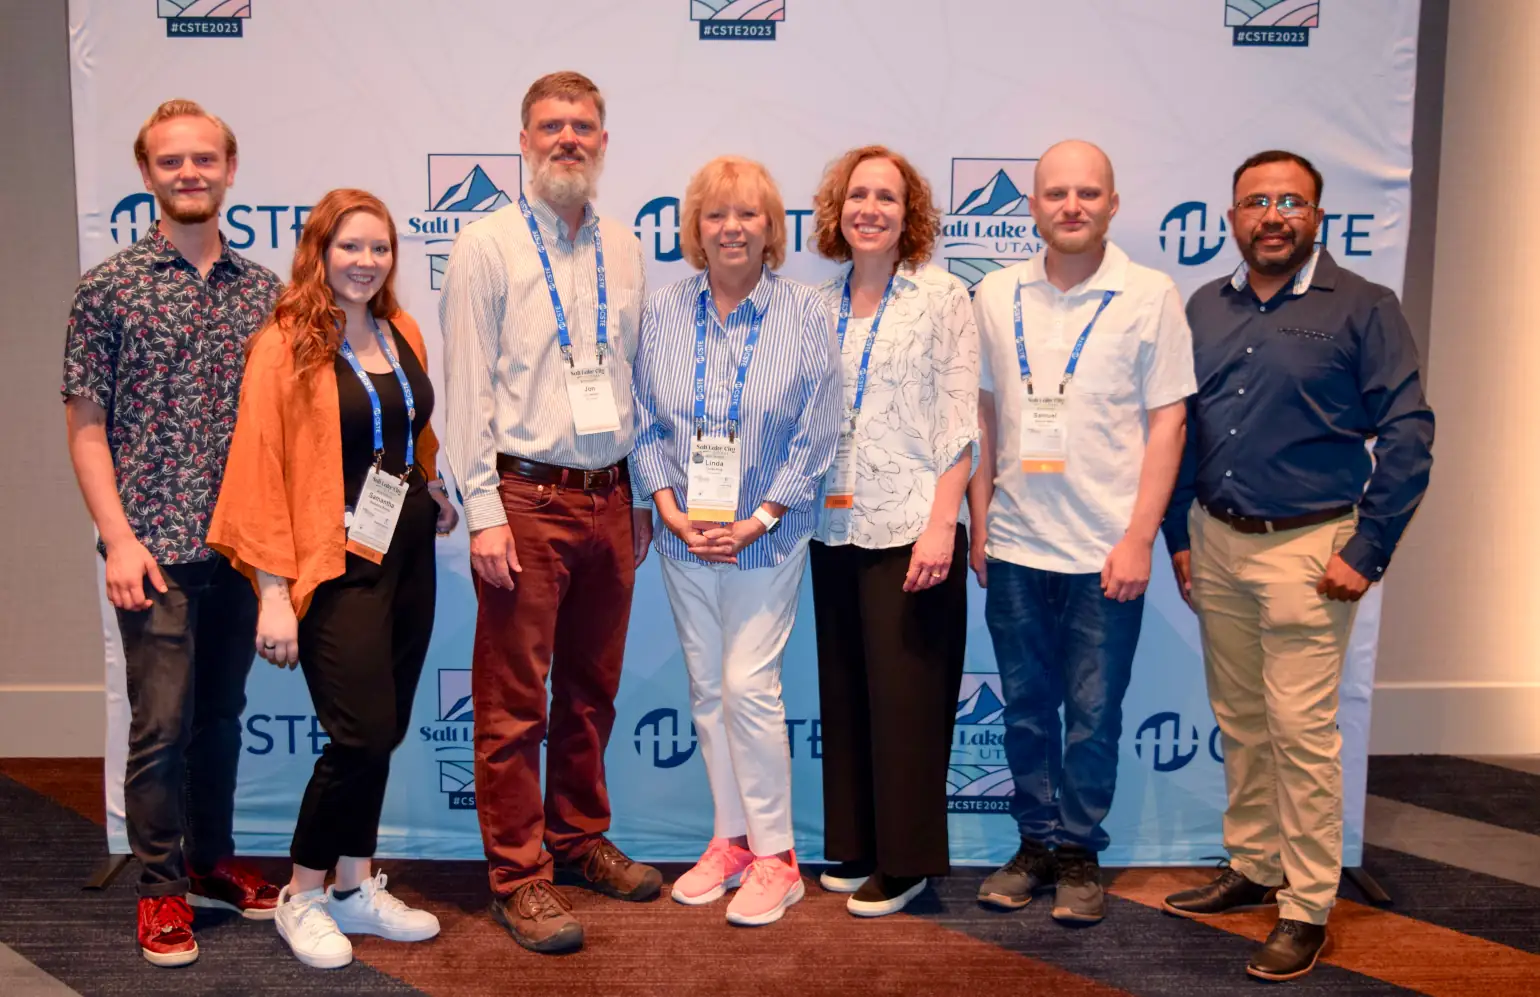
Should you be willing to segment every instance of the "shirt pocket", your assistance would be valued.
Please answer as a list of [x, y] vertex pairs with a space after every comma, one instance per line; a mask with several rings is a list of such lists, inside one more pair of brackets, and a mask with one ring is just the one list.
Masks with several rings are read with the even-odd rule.
[[[1137, 327], [1120, 330], [1102, 327], [1100, 321], [1088, 338], [1077, 365], [1070, 390], [1076, 390], [1093, 395], [1119, 398], [1131, 396], [1137, 391], [1136, 379], [1139, 344]], [[1052, 384], [1056, 387], [1062, 371], [1050, 372]]]
[[1280, 326], [1273, 331], [1273, 345], [1276, 363], [1293, 376], [1304, 381], [1313, 380], [1346, 368], [1346, 357], [1340, 340], [1335, 334], [1317, 329], [1299, 326]]

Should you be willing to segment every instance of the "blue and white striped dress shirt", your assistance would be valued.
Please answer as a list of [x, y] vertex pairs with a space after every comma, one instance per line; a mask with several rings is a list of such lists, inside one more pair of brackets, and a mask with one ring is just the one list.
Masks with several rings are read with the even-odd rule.
[[[781, 564], [817, 524], [821, 479], [836, 452], [841, 416], [841, 373], [834, 334], [823, 301], [813, 288], [778, 276], [765, 267], [756, 289], [729, 315], [725, 327], [718, 319], [705, 272], [651, 293], [643, 310], [633, 380], [638, 435], [631, 462], [634, 490], [643, 497], [671, 487], [681, 509], [687, 505], [687, 465], [694, 428], [694, 386], [697, 307], [704, 296], [707, 308], [706, 412], [708, 434], [725, 435], [731, 389], [754, 316], [763, 315], [760, 338], [747, 374], [741, 408], [742, 475], [737, 519], [747, 518], [766, 500], [788, 508], [778, 528], [738, 553], [738, 568], [751, 569]], [[660, 524], [655, 532], [657, 550], [670, 559], [700, 563], [680, 540]]]

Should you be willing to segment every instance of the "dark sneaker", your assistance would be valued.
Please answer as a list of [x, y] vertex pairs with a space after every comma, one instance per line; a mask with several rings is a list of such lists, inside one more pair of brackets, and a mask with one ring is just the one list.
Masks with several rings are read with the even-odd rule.
[[151, 964], [162, 967], [175, 967], [189, 964], [197, 960], [199, 952], [192, 930], [193, 913], [183, 896], [172, 895], [159, 897], [143, 897], [138, 900], [137, 921], [137, 938], [143, 957]]
[[904, 877], [890, 876], [875, 870], [848, 899], [846, 903], [848, 912], [861, 917], [876, 917], [898, 912], [927, 887], [927, 879], [923, 877]]
[[558, 868], [578, 879], [581, 885], [608, 896], [627, 901], [646, 901], [654, 898], [660, 893], [662, 878], [660, 871], [652, 866], [632, 861], [606, 838], [601, 836], [593, 847], [573, 861], [559, 864]]
[[277, 911], [280, 887], [272, 884], [250, 863], [226, 856], [206, 875], [189, 874], [188, 903], [197, 907], [221, 909], [237, 912], [244, 918], [256, 920], [273, 920]]
[[981, 902], [1005, 909], [1018, 909], [1028, 904], [1033, 894], [1051, 887], [1057, 878], [1057, 870], [1054, 855], [1047, 847], [1033, 840], [1023, 839], [1019, 850], [1006, 864], [988, 876], [979, 889], [977, 899]]
[[1319, 957], [1330, 949], [1326, 926], [1290, 919], [1280, 918], [1265, 942], [1248, 963], [1247, 972], [1254, 977], [1270, 981], [1285, 981], [1304, 976], [1313, 969]]
[[494, 897], [491, 906], [492, 916], [522, 947], [538, 953], [551, 954], [572, 951], [582, 947], [584, 936], [583, 928], [571, 912], [571, 905], [549, 881], [534, 880], [519, 885], [509, 897]]
[[1277, 887], [1270, 887], [1255, 883], [1234, 869], [1226, 867], [1216, 879], [1200, 887], [1175, 893], [1165, 899], [1163, 909], [1168, 913], [1187, 918], [1202, 919], [1233, 912], [1252, 910], [1276, 904]]
[[856, 893], [872, 874], [875, 869], [875, 863], [869, 860], [841, 862], [826, 869], [819, 875], [819, 882], [826, 891], [837, 893]]
[[1059, 847], [1056, 853], [1058, 872], [1052, 917], [1060, 922], [1096, 923], [1105, 917], [1105, 900], [1100, 878], [1099, 862], [1094, 852], [1072, 846]]

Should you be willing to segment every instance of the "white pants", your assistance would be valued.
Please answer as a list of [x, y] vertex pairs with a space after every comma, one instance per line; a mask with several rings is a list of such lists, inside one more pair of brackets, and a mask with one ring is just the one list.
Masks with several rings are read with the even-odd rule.
[[805, 539], [781, 565], [751, 570], [662, 559], [661, 569], [689, 674], [692, 713], [715, 807], [714, 835], [720, 837], [747, 835], [750, 850], [757, 855], [772, 855], [793, 848], [790, 756], [780, 678], [782, 654], [794, 622], [809, 549]]

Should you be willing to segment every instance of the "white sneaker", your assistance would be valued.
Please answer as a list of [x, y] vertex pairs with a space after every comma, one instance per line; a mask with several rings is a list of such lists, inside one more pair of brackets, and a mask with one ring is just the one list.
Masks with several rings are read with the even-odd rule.
[[364, 881], [356, 892], [344, 899], [337, 898], [335, 886], [328, 888], [327, 901], [330, 913], [337, 927], [346, 934], [371, 934], [397, 941], [422, 941], [436, 936], [440, 930], [439, 920], [430, 912], [412, 908], [386, 890], [387, 878], [384, 872], [377, 872], [373, 878]]
[[278, 933], [287, 942], [296, 958], [303, 963], [314, 968], [325, 969], [341, 968], [353, 962], [352, 945], [339, 929], [328, 910], [326, 891], [318, 889], [290, 896], [287, 884], [280, 893], [275, 920]]

